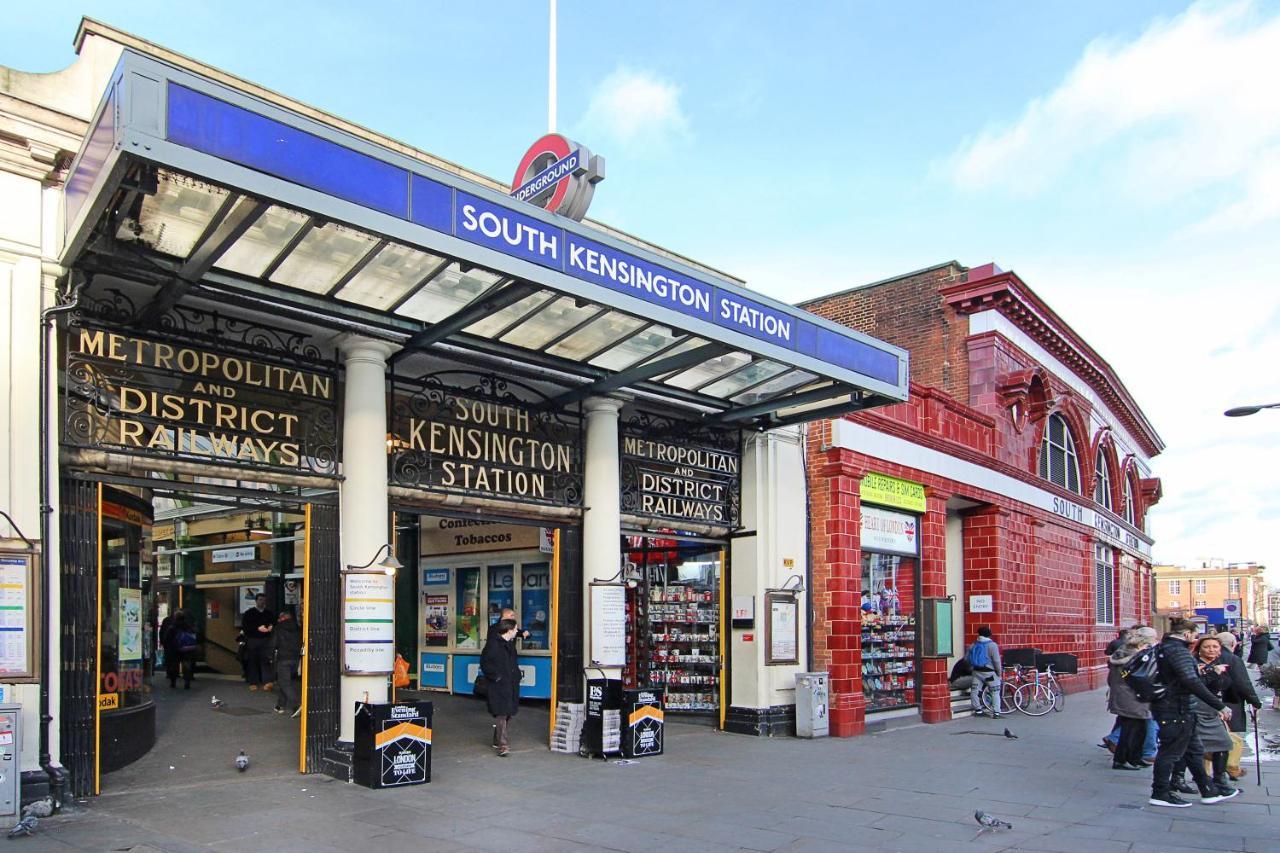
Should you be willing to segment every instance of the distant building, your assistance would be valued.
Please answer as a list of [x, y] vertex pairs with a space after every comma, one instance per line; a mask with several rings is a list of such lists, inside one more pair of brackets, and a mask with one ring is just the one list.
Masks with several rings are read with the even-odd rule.
[[1267, 593], [1268, 626], [1274, 626], [1280, 625], [1280, 590], [1274, 590]]
[[1274, 624], [1280, 604], [1280, 596], [1267, 594], [1264, 578], [1265, 566], [1250, 562], [1231, 563], [1217, 558], [1201, 560], [1191, 566], [1157, 565], [1153, 567], [1156, 613], [1168, 616], [1193, 616], [1199, 611], [1213, 623], [1224, 623], [1230, 618], [1222, 612], [1228, 600], [1240, 600], [1241, 619], [1250, 624]]

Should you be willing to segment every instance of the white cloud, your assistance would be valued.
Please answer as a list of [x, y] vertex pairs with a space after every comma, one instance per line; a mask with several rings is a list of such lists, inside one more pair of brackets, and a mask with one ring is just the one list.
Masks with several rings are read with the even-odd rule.
[[579, 124], [583, 138], [602, 139], [628, 146], [659, 146], [689, 134], [689, 122], [680, 103], [681, 89], [675, 84], [645, 71], [619, 67], [600, 82], [593, 93], [586, 112]]
[[1280, 216], [1275, 188], [1280, 172], [1280, 102], [1274, 89], [1280, 77], [1280, 13], [1265, 18], [1251, 1], [1233, 3], [1198, 3], [1171, 20], [1156, 22], [1134, 41], [1095, 40], [1056, 90], [1030, 102], [1014, 124], [989, 128], [964, 143], [945, 166], [946, 175], [962, 190], [1004, 189], [1017, 194], [1032, 194], [1091, 173], [1133, 199], [1164, 204], [1210, 188], [1222, 188], [1229, 200], [1203, 223], [1203, 229], [1242, 228]]

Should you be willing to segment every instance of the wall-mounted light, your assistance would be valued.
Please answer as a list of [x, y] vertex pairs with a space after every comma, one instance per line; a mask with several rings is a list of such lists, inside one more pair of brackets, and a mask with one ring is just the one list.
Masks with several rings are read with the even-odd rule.
[[351, 571], [358, 571], [369, 569], [377, 562], [377, 566], [387, 575], [394, 575], [403, 565], [392, 553], [392, 545], [384, 544], [379, 548], [368, 562], [360, 566], [348, 565], [347, 569]]
[[[802, 575], [794, 574], [787, 579], [779, 589], [779, 591], [790, 592], [798, 594], [805, 591]], [[794, 587], [792, 584], [794, 581]]]

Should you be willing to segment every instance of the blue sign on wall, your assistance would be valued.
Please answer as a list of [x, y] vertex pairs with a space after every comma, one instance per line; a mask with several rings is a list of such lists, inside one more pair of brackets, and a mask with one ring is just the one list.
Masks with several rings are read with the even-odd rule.
[[448, 584], [450, 581], [450, 574], [448, 569], [423, 569], [423, 585], [437, 585]]

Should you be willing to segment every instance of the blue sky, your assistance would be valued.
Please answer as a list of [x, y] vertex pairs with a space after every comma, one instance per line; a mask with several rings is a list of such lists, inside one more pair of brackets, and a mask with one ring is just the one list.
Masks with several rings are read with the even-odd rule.
[[[1170, 447], [1155, 463], [1167, 495], [1154, 516], [1158, 560], [1185, 563], [1207, 556], [1263, 561], [1280, 571], [1279, 411], [1226, 421], [1220, 411], [1242, 402], [1280, 402], [1280, 96], [1280, 0], [1186, 4], [1165, 2], [803, 3], [734, 2], [613, 4], [559, 0], [559, 128], [608, 158], [608, 178], [597, 191], [591, 216], [744, 278], [755, 288], [790, 302], [955, 258], [972, 267], [993, 260], [1019, 274], [1117, 368]], [[154, 3], [127, 3], [42, 3], [8, 11], [0, 41], [0, 64], [32, 71], [52, 71], [72, 62], [71, 38], [84, 13], [504, 181], [546, 122], [546, 3]]]

